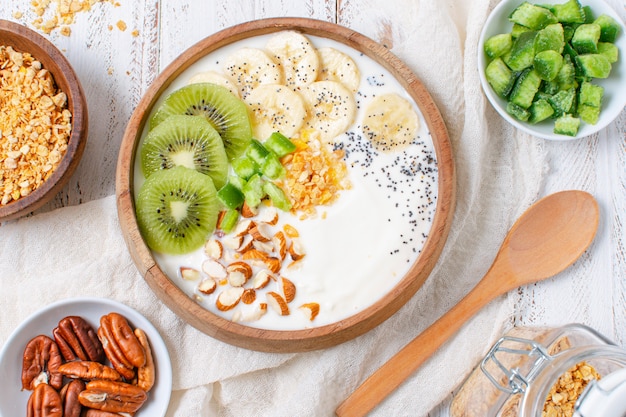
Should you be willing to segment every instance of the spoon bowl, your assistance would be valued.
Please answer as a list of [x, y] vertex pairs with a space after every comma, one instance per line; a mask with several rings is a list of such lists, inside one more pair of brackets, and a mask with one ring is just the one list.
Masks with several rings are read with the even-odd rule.
[[460, 302], [414, 339], [372, 375], [336, 409], [337, 417], [353, 417], [364, 416], [414, 372], [440, 347], [462, 327], [464, 323], [492, 300], [515, 288], [543, 280], [559, 273], [576, 261], [594, 240], [599, 220], [599, 209], [596, 200], [586, 191], [570, 190], [552, 194], [538, 201], [525, 211], [508, 232], [492, 265], [485, 275], [478, 283]]

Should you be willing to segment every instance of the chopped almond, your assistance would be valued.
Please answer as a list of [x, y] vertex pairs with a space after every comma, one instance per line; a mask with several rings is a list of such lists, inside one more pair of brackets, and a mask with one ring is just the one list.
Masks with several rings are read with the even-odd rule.
[[217, 280], [223, 279], [227, 277], [227, 271], [225, 267], [218, 261], [214, 259], [210, 258], [203, 262], [202, 268], [205, 273], [209, 276]]
[[199, 283], [198, 287], [198, 291], [204, 294], [208, 295], [213, 293], [217, 287], [217, 282], [212, 278], [206, 278]]
[[268, 256], [267, 258], [263, 260], [263, 261], [269, 270], [276, 274], [280, 271], [282, 265], [280, 259], [276, 258], [277, 257]]
[[281, 277], [281, 282], [283, 294], [285, 299], [287, 303], [289, 303], [294, 300], [296, 293], [296, 287], [292, 281], [284, 277]]
[[189, 267], [180, 267], [180, 273], [182, 278], [189, 281], [194, 281], [198, 280], [201, 276], [201, 272], [193, 268]]
[[279, 219], [279, 217], [277, 209], [273, 206], [269, 206], [262, 211], [261, 212], [258, 218], [259, 221], [273, 226], [277, 224]]
[[274, 236], [272, 240], [273, 240], [275, 250], [278, 254], [281, 260], [284, 260], [287, 252], [287, 241], [285, 235], [282, 231], [278, 231]]
[[255, 276], [252, 282], [253, 287], [256, 289], [261, 289], [267, 286], [272, 279], [274, 279], [270, 272], [266, 270], [260, 270]]
[[259, 260], [264, 261], [269, 258], [268, 254], [262, 251], [255, 249], [251, 249], [243, 253], [243, 259], [246, 260]]
[[246, 280], [250, 278], [251, 277], [253, 272], [252, 268], [248, 263], [241, 261], [236, 261], [234, 262], [233, 262], [227, 266], [227, 270], [230, 274], [230, 272], [234, 272], [236, 271], [242, 273], [246, 278]]
[[257, 215], [259, 211], [258, 207], [250, 207], [245, 200], [241, 208], [241, 213], [242, 217], [246, 218], [250, 218], [255, 216]]
[[254, 221], [253, 221], [249, 219], [244, 219], [244, 220], [238, 223], [233, 233], [238, 236], [243, 236], [249, 232], [251, 228], [255, 225]]
[[230, 310], [236, 306], [240, 301], [244, 291], [243, 287], [231, 287], [226, 289], [218, 295], [216, 302], [217, 308], [221, 311], [226, 311]]
[[299, 239], [292, 239], [291, 244], [288, 250], [292, 259], [292, 260], [297, 261], [303, 258], [305, 254], [305, 252], [303, 248]]
[[208, 257], [215, 259], [221, 259], [223, 252], [223, 246], [221, 242], [214, 238], [210, 238], [206, 243], [204, 247], [205, 252]]
[[285, 299], [279, 294], [273, 291], [267, 292], [267, 304], [280, 315], [289, 315], [290, 313], [289, 308]]
[[256, 290], [253, 288], [249, 288], [245, 289], [242, 295], [241, 300], [244, 304], [251, 304], [255, 301], [256, 297]]
[[320, 308], [319, 304], [317, 303], [306, 303], [299, 307], [299, 311], [301, 311], [310, 321], [314, 320], [317, 315], [318, 315]]

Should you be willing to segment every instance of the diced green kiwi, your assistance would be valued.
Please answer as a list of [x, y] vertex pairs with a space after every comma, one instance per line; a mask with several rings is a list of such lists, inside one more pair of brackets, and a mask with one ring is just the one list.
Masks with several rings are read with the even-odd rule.
[[198, 115], [205, 116], [222, 138], [228, 159], [231, 160], [243, 153], [252, 137], [252, 131], [247, 109], [245, 103], [231, 93], [227, 88], [210, 83], [198, 83], [187, 85], [171, 93], [156, 110], [149, 123], [150, 130], [174, 114]]
[[163, 169], [170, 169], [176, 166], [184, 166], [198, 171], [211, 177], [216, 187], [220, 189], [226, 182], [228, 171], [228, 162], [223, 143], [218, 133], [204, 117], [198, 116], [174, 115], [158, 125], [147, 134], [141, 148], [141, 160], [143, 173], [147, 178], [156, 171]]
[[138, 225], [144, 239], [149, 248], [157, 252], [172, 254], [181, 254], [188, 253], [202, 246], [207, 238], [215, 229], [220, 206], [216, 194], [216, 190], [212, 180], [207, 176], [197, 171], [181, 166], [170, 169], [160, 170], [148, 177], [141, 187], [135, 202]]

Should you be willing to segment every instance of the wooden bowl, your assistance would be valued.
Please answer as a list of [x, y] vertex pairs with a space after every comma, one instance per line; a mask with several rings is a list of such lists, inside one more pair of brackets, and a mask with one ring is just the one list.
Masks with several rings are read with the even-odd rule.
[[51, 176], [30, 194], [0, 207], [0, 222], [25, 216], [43, 205], [54, 197], [70, 179], [81, 159], [88, 135], [88, 112], [86, 100], [80, 83], [73, 69], [64, 55], [48, 40], [41, 35], [19, 24], [4, 20], [0, 20], [0, 45], [11, 46], [18, 52], [28, 52], [37, 60], [52, 74], [57, 87], [67, 95], [68, 107], [72, 114], [72, 128], [67, 150], [58, 166]]
[[[155, 293], [168, 307], [194, 327], [211, 336], [228, 343], [254, 350], [273, 352], [287, 352], [308, 351], [332, 346], [347, 341], [368, 331], [387, 319], [409, 300], [422, 285], [432, 270], [443, 248], [453, 216], [455, 191], [455, 175], [452, 153], [447, 131], [441, 116], [429, 93], [413, 73], [396, 57], [378, 43], [350, 29], [326, 22], [302, 18], [273, 18], [249, 22], [223, 30], [202, 40], [184, 52], [158, 76], [138, 105], [128, 124], [119, 153], [116, 180], [117, 208], [123, 234], [132, 257], [141, 274]], [[332, 324], [301, 330], [268, 330], [251, 327], [222, 318], [204, 308], [186, 294], [162, 271], [140, 234], [135, 213], [133, 183], [136, 152], [146, 122], [154, 105], [167, 87], [188, 67], [211, 52], [237, 41], [283, 30], [296, 30], [308, 35], [323, 37], [340, 42], [372, 58], [395, 76], [417, 104], [423, 114], [429, 131], [433, 139], [438, 165], [438, 178], [437, 207], [430, 232], [420, 255], [409, 271], [391, 291], [361, 312]]]

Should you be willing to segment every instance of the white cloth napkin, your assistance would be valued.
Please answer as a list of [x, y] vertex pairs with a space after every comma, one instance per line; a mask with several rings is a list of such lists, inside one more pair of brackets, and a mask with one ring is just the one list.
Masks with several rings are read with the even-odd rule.
[[[406, 10], [391, 12], [395, 2], [377, 1], [366, 3], [362, 15], [353, 19], [351, 27], [357, 31], [376, 21], [384, 21], [391, 32], [397, 26], [413, 28], [407, 36], [389, 47], [416, 72], [433, 96], [447, 124], [455, 153], [457, 174], [457, 205], [452, 228], [443, 254], [424, 286], [396, 315], [366, 335], [332, 348], [302, 354], [272, 354], [250, 351], [219, 342], [183, 322], [158, 300], [137, 272], [125, 246], [117, 220], [114, 196], [1, 225], [0, 230], [0, 346], [24, 318], [48, 303], [72, 296], [100, 296], [119, 300], [144, 314], [159, 330], [169, 350], [174, 370], [173, 395], [167, 416], [331, 416], [338, 405], [376, 369], [459, 300], [486, 272], [508, 228], [522, 211], [537, 198], [544, 173], [545, 157], [541, 141], [515, 131], [494, 112], [481, 92], [477, 70], [476, 45], [483, 22], [496, 1], [478, 0], [463, 2], [442, 0], [428, 1], [402, 2]], [[425, 416], [460, 383], [507, 324], [513, 307], [507, 297], [501, 297], [482, 311], [420, 369], [373, 412], [374, 416]]]

